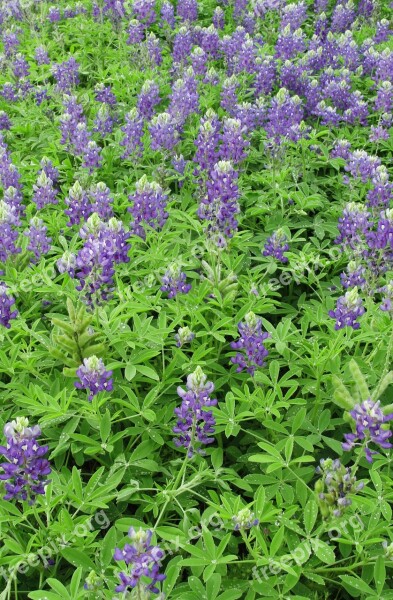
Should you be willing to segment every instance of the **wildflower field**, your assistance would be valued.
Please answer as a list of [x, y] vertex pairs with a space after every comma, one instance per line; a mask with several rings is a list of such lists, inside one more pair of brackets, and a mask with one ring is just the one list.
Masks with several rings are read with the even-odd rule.
[[393, 5], [387, 0], [87, 0], [74, 4], [41, 0], [0, 0], [0, 600], [165, 600], [253, 600], [259, 598], [306, 600], [393, 600], [392, 458], [393, 374]]

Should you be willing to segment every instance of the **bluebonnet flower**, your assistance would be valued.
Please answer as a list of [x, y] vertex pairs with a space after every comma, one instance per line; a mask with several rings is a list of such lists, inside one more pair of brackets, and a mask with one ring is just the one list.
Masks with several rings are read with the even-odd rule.
[[[116, 264], [129, 262], [128, 252], [130, 247], [127, 242], [129, 235], [124, 229], [122, 222], [114, 218], [110, 219], [108, 223], [102, 222], [100, 218], [95, 212], [87, 221], [78, 234], [85, 241], [84, 245], [79, 251], [75, 260], [75, 270], [73, 260], [70, 256], [70, 266], [79, 282], [77, 290], [83, 292], [83, 300], [90, 306], [100, 304], [109, 298], [113, 290], [113, 279]], [[67, 264], [64, 260], [59, 266], [66, 271]]]
[[177, 16], [181, 18], [181, 20], [186, 21], [192, 22], [197, 20], [198, 16], [198, 4], [197, 0], [182, 0], [182, 2], [179, 2], [177, 6]]
[[331, 153], [331, 157], [334, 158], [342, 158], [346, 160], [349, 158], [350, 154], [351, 144], [348, 140], [343, 139], [339, 139], [334, 142], [334, 144]]
[[335, 517], [340, 517], [346, 508], [352, 504], [352, 499], [348, 496], [361, 490], [364, 486], [363, 482], [357, 482], [354, 474], [352, 474], [352, 469], [341, 464], [340, 459], [320, 459], [320, 464], [316, 469], [316, 473], [322, 476], [316, 483], [315, 486], [318, 502], [323, 518], [326, 519], [333, 515]]
[[58, 190], [53, 187], [53, 181], [47, 175], [44, 170], [38, 176], [36, 184], [33, 184], [33, 195], [32, 200], [36, 205], [37, 209], [41, 209], [45, 206], [49, 204], [57, 204], [58, 202], [56, 197]]
[[155, 0], [133, 0], [132, 5], [132, 11], [135, 17], [138, 21], [143, 22], [144, 26], [147, 27], [154, 23], [156, 19], [155, 8]]
[[136, 19], [132, 19], [129, 24], [127, 31], [128, 35], [127, 44], [130, 45], [134, 45], [139, 44], [143, 41], [144, 37], [144, 28], [143, 24]]
[[148, 128], [151, 136], [151, 148], [154, 150], [163, 150], [172, 151], [173, 149], [179, 141], [179, 137], [178, 124], [174, 116], [166, 112], [158, 114], [153, 118]]
[[237, 365], [237, 372], [241, 372], [245, 369], [253, 376], [257, 367], [263, 367], [265, 364], [265, 359], [269, 354], [263, 343], [266, 339], [270, 337], [270, 333], [262, 331], [262, 322], [260, 318], [256, 316], [252, 311], [246, 314], [244, 322], [238, 323], [238, 329], [240, 337], [238, 341], [231, 343], [231, 347], [236, 350], [242, 350], [236, 356], [231, 358], [231, 362]]
[[181, 27], [174, 37], [172, 54], [174, 63], [181, 63], [187, 59], [191, 52], [193, 44], [193, 40], [191, 31], [186, 27]]
[[381, 306], [380, 304], [380, 309], [385, 312], [393, 316], [393, 301], [392, 303], [393, 295], [393, 280], [390, 280], [386, 285], [378, 290], [383, 294], [383, 300]]
[[131, 226], [131, 230], [134, 234], [138, 235], [144, 239], [146, 235], [144, 225], [147, 225], [155, 229], [163, 227], [167, 219], [168, 215], [166, 208], [168, 197], [158, 183], [154, 182], [150, 183], [145, 174], [136, 184], [136, 192], [128, 197], [132, 204], [127, 210], [132, 214], [134, 219]]
[[79, 84], [79, 65], [76, 61], [74, 57], [72, 57], [66, 61], [58, 64], [54, 64], [51, 69], [53, 75], [56, 81], [56, 86], [58, 91], [62, 92], [69, 93], [73, 87]]
[[106, 104], [112, 107], [117, 104], [117, 99], [110, 86], [106, 86], [102, 83], [100, 83], [95, 86], [95, 99], [99, 102]]
[[112, 206], [113, 200], [110, 190], [106, 184], [100, 181], [99, 183], [91, 185], [88, 191], [89, 198], [92, 203], [92, 213], [96, 213], [103, 219], [107, 219], [113, 216], [113, 210]]
[[18, 253], [22, 250], [16, 245], [18, 238], [18, 231], [15, 229], [20, 223], [17, 207], [13, 206], [9, 203], [1, 199], [0, 204], [0, 261], [5, 263], [9, 255]]
[[11, 122], [6, 112], [2, 111], [0, 111], [0, 131], [3, 130], [9, 130], [11, 126]]
[[27, 500], [30, 505], [34, 503], [37, 495], [43, 495], [48, 481], [47, 476], [51, 471], [49, 462], [44, 457], [48, 450], [48, 446], [40, 446], [36, 440], [41, 434], [41, 429], [36, 425], [30, 428], [28, 419], [24, 417], [18, 417], [17, 419], [6, 424], [3, 431], [7, 441], [6, 446], [0, 446], [0, 454], [8, 461], [0, 464], [0, 468], [5, 472], [0, 475], [0, 480], [6, 481], [5, 486], [6, 493], [3, 500], [10, 500], [15, 499], [21, 501]]
[[60, 273], [68, 273], [73, 279], [75, 275], [76, 263], [76, 255], [69, 251], [63, 253], [61, 258], [57, 260], [56, 264], [58, 269]]
[[111, 113], [109, 105], [103, 104], [99, 109], [95, 118], [94, 123], [94, 132], [99, 132], [103, 137], [111, 133], [112, 133], [115, 122], [115, 118]]
[[93, 397], [101, 391], [105, 391], [109, 392], [113, 390], [112, 371], [107, 371], [102, 359], [92, 355], [91, 357], [84, 359], [83, 363], [78, 369], [76, 373], [79, 379], [80, 380], [74, 383], [75, 387], [79, 389], [85, 389], [89, 391], [89, 401], [92, 401]]
[[34, 262], [38, 261], [40, 257], [44, 254], [48, 253], [51, 247], [51, 238], [47, 236], [47, 228], [44, 224], [42, 220], [37, 217], [33, 217], [30, 221], [30, 226], [24, 233], [29, 239], [29, 243], [27, 249], [34, 253]]
[[355, 421], [356, 433], [344, 434], [345, 441], [342, 445], [344, 450], [349, 451], [356, 446], [361, 446], [365, 442], [365, 454], [368, 462], [372, 463], [372, 455], [377, 453], [369, 449], [369, 444], [373, 443], [382, 448], [387, 449], [393, 447], [388, 440], [391, 436], [392, 432], [384, 427], [385, 424], [393, 419], [393, 414], [384, 415], [380, 405], [380, 401], [374, 402], [370, 397], [360, 404], [356, 405], [350, 414]]
[[232, 519], [234, 526], [234, 530], [237, 531], [249, 529], [259, 524], [259, 520], [255, 517], [253, 512], [248, 508], [242, 508], [237, 514], [232, 517]]
[[340, 276], [341, 282], [344, 288], [359, 287], [361, 290], [366, 284], [366, 278], [365, 280], [366, 271], [365, 267], [355, 261], [351, 261], [348, 265], [347, 272], [342, 273]]
[[161, 65], [163, 60], [162, 55], [162, 51], [159, 38], [152, 32], [147, 35], [146, 42], [146, 48], [147, 52], [146, 52], [148, 59], [149, 57], [149, 62], [152, 67]]
[[102, 162], [101, 149], [95, 141], [89, 140], [82, 154], [83, 161], [81, 166], [88, 169], [91, 174], [95, 169], [100, 167]]
[[220, 138], [220, 122], [216, 114], [212, 109], [208, 109], [200, 124], [198, 135], [194, 143], [197, 149], [193, 160], [196, 164], [195, 175], [205, 171], [207, 176], [217, 162], [218, 156], [218, 146]]
[[[123, 549], [116, 548], [114, 555], [115, 561], [124, 561], [129, 569], [128, 571], [119, 573], [120, 584], [116, 588], [116, 592], [126, 592], [130, 589], [138, 588], [138, 595], [145, 597], [151, 593], [160, 593], [156, 584], [165, 580], [166, 575], [159, 572], [164, 553], [158, 546], [151, 546], [152, 530], [143, 531], [142, 528], [138, 531], [131, 527], [128, 534], [132, 544], [126, 544]], [[147, 585], [144, 581], [144, 577], [151, 580]]]
[[183, 125], [189, 115], [199, 112], [199, 97], [197, 89], [197, 81], [192, 67], [189, 67], [184, 74], [182, 79], [175, 80], [170, 97], [170, 103], [168, 108], [168, 112], [174, 119], [178, 127]]
[[196, 46], [191, 53], [190, 58], [191, 65], [195, 74], [201, 76], [205, 76], [207, 72], [207, 62], [208, 58], [206, 53], [200, 46]]
[[281, 229], [279, 229], [270, 236], [266, 242], [264, 247], [263, 256], [271, 256], [277, 260], [283, 263], [288, 263], [288, 258], [282, 253], [289, 251], [289, 245], [287, 241], [287, 237]]
[[220, 151], [220, 157], [222, 160], [233, 161], [233, 163], [240, 163], [247, 156], [246, 149], [251, 143], [245, 138], [246, 128], [239, 119], [228, 118], [224, 118], [223, 123], [223, 131], [220, 137], [221, 144]]
[[164, 27], [169, 27], [171, 30], [175, 28], [175, 23], [174, 8], [170, 1], [164, 1], [161, 7], [161, 22]]
[[188, 294], [191, 289], [191, 284], [186, 284], [186, 274], [182, 272], [180, 266], [177, 264], [172, 264], [166, 271], [162, 278], [162, 282], [161, 291], [168, 293], [168, 298], [171, 299], [175, 297], [178, 293], [184, 294]]
[[121, 158], [125, 159], [130, 156], [135, 158], [142, 156], [143, 144], [142, 140], [143, 134], [143, 121], [136, 108], [134, 108], [126, 114], [126, 124], [121, 129], [124, 134], [123, 140], [119, 144], [125, 148]]
[[181, 347], [185, 344], [191, 343], [195, 336], [195, 334], [189, 329], [188, 325], [187, 327], [179, 328], [177, 333], [175, 334], [176, 346], [180, 348]]
[[186, 390], [179, 386], [177, 392], [182, 401], [181, 406], [174, 409], [178, 420], [172, 431], [177, 435], [174, 441], [177, 447], [183, 446], [187, 451], [188, 456], [191, 457], [197, 452], [204, 453], [200, 447], [214, 442], [214, 438], [210, 436], [214, 435], [215, 420], [211, 411], [205, 409], [217, 405], [217, 400], [210, 397], [214, 390], [214, 386], [212, 382], [207, 381], [207, 377], [203, 372], [201, 368], [197, 367], [195, 371], [187, 377]]
[[35, 59], [38, 65], [50, 64], [50, 61], [47, 50], [42, 46], [40, 46], [36, 48], [35, 53]]
[[15, 304], [15, 300], [9, 293], [7, 285], [3, 282], [0, 282], [0, 324], [8, 329], [11, 327], [10, 321], [14, 319], [18, 316], [18, 311], [13, 309], [13, 305]]
[[92, 207], [87, 192], [83, 189], [78, 181], [71, 187], [65, 201], [68, 208], [63, 212], [70, 218], [66, 226], [70, 226], [80, 223], [81, 219], [87, 219], [92, 213]]
[[143, 85], [140, 93], [138, 96], [137, 106], [138, 114], [142, 117], [150, 120], [153, 116], [156, 105], [160, 103], [160, 96], [159, 87], [154, 81], [150, 80], [146, 80]]
[[335, 329], [338, 330], [347, 327], [351, 327], [356, 330], [360, 328], [360, 324], [356, 320], [366, 312], [363, 306], [362, 299], [358, 296], [357, 286], [350, 291], [346, 292], [345, 295], [338, 298], [335, 310], [330, 310], [328, 315], [336, 320]]
[[207, 192], [206, 196], [201, 200], [197, 213], [199, 218], [208, 222], [208, 233], [213, 234], [220, 233], [229, 238], [233, 237], [233, 233], [237, 230], [238, 222], [235, 217], [240, 211], [238, 200], [240, 195], [237, 183], [238, 177], [238, 173], [233, 167], [231, 161], [220, 161], [214, 165], [206, 184]]
[[220, 7], [216, 7], [213, 14], [213, 24], [218, 30], [220, 29], [224, 29], [225, 23], [225, 15], [223, 9]]

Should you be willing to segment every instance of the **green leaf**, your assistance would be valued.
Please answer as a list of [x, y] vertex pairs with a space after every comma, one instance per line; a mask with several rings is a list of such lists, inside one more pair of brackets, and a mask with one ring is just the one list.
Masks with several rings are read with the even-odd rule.
[[82, 551], [75, 548], [64, 548], [61, 552], [62, 556], [70, 563], [76, 567], [82, 567], [90, 570], [94, 570], [98, 567], [94, 563], [85, 552]]
[[328, 564], [333, 564], [336, 559], [334, 549], [324, 542], [318, 539], [311, 539], [310, 541], [314, 553], [323, 563]]
[[374, 579], [376, 587], [378, 594], [381, 594], [385, 583], [386, 577], [385, 558], [381, 554], [377, 559], [374, 568]]
[[364, 581], [358, 577], [347, 575], [341, 575], [340, 578], [344, 584], [355, 590], [360, 593], [374, 594], [374, 590]]
[[303, 516], [305, 529], [308, 534], [312, 531], [316, 521], [318, 513], [318, 508], [317, 504], [312, 497], [308, 502], [305, 507]]
[[150, 367], [148, 367], [144, 365], [135, 365], [138, 372], [147, 377], [154, 380], [159, 381], [159, 377], [155, 370]]

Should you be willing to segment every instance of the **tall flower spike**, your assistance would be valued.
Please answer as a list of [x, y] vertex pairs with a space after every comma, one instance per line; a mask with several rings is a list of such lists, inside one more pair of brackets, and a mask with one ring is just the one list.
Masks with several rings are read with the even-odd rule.
[[237, 514], [232, 517], [233, 522], [235, 531], [250, 529], [254, 526], [256, 526], [259, 524], [259, 520], [255, 518], [254, 513], [248, 508], [242, 508]]
[[335, 329], [338, 330], [348, 326], [356, 330], [360, 328], [360, 324], [356, 320], [365, 313], [365, 310], [362, 303], [362, 299], [359, 297], [357, 288], [355, 287], [350, 291], [346, 292], [345, 295], [338, 298], [335, 310], [329, 310], [329, 317], [336, 319]]
[[4, 282], [0, 282], [0, 324], [8, 329], [11, 327], [10, 322], [11, 320], [16, 318], [18, 314], [18, 310], [12, 310], [13, 305], [15, 304], [14, 298], [9, 294], [7, 286]]
[[146, 237], [145, 226], [147, 225], [155, 229], [162, 228], [167, 220], [168, 214], [166, 208], [168, 196], [163, 190], [159, 184], [155, 182], [150, 183], [145, 174], [136, 184], [136, 192], [128, 197], [132, 204], [127, 210], [132, 214], [134, 219], [131, 226], [131, 231], [144, 239]]
[[287, 242], [287, 238], [283, 231], [279, 229], [270, 236], [266, 242], [264, 247], [263, 256], [271, 256], [277, 260], [283, 263], [288, 263], [288, 258], [282, 253], [289, 251], [289, 245]]
[[175, 297], [178, 293], [187, 294], [191, 289], [191, 284], [186, 284], [186, 274], [182, 272], [180, 266], [176, 264], [172, 264], [167, 270], [162, 278], [162, 282], [161, 291], [168, 293], [168, 298], [171, 299]]
[[29, 427], [29, 420], [24, 417], [19, 417], [4, 426], [4, 434], [7, 440], [6, 446], [0, 446], [0, 453], [8, 461], [0, 464], [0, 468], [5, 472], [0, 475], [1, 480], [6, 481], [5, 486], [6, 493], [4, 500], [15, 499], [21, 501], [27, 500], [29, 504], [33, 504], [37, 495], [45, 494], [45, 487], [48, 483], [47, 476], [51, 471], [50, 465], [47, 459], [43, 458], [48, 451], [48, 446], [40, 446], [36, 440], [42, 433], [38, 426]]
[[217, 405], [217, 400], [209, 397], [214, 390], [214, 386], [212, 382], [207, 381], [207, 377], [203, 372], [201, 368], [197, 367], [195, 371], [187, 377], [186, 391], [179, 386], [177, 392], [182, 401], [181, 406], [175, 409], [175, 413], [178, 419], [173, 431], [177, 436], [174, 441], [175, 445], [179, 447], [182, 446], [187, 449], [187, 453], [189, 457], [193, 456], [195, 452], [202, 453], [201, 446], [210, 444], [214, 442], [214, 438], [210, 436], [214, 435], [215, 420], [211, 412], [205, 408]]
[[265, 359], [269, 354], [263, 343], [265, 339], [269, 338], [271, 334], [262, 331], [262, 321], [252, 312], [248, 312], [245, 317], [245, 321], [238, 324], [238, 329], [240, 337], [238, 341], [231, 343], [231, 347], [236, 350], [242, 350], [236, 356], [231, 358], [232, 363], [237, 364], [237, 372], [242, 372], [245, 368], [249, 374], [254, 375], [256, 368], [265, 366]]
[[75, 387], [79, 389], [85, 389], [89, 390], [89, 401], [91, 401], [96, 394], [102, 391], [106, 391], [108, 392], [113, 390], [112, 371], [107, 371], [103, 362], [102, 359], [96, 357], [96, 356], [92, 356], [83, 360], [83, 364], [79, 368], [76, 373], [80, 380], [74, 383]]
[[350, 467], [344, 467], [338, 459], [333, 460], [329, 458], [320, 460], [320, 466], [317, 467], [316, 473], [322, 476], [315, 484], [315, 489], [319, 506], [322, 516], [326, 519], [332, 515], [336, 517], [341, 516], [346, 507], [350, 506], [352, 502], [348, 495], [353, 494], [362, 489], [365, 485], [361, 482], [357, 484], [355, 475], [352, 475]]
[[393, 447], [388, 440], [392, 435], [392, 432], [383, 425], [393, 419], [393, 414], [384, 415], [380, 407], [380, 401], [374, 402], [370, 397], [360, 404], [356, 405], [350, 414], [355, 421], [356, 429], [356, 433], [344, 434], [345, 441], [342, 445], [343, 449], [348, 451], [357, 446], [361, 446], [365, 441], [365, 454], [368, 462], [372, 463], [372, 455], [377, 453], [369, 449], [369, 443], [373, 443], [381, 448], [388, 449]]
[[[150, 597], [150, 592], [156, 594], [160, 592], [156, 584], [163, 581], [167, 576], [159, 572], [164, 553], [158, 546], [151, 546], [152, 531], [139, 529], [137, 532], [132, 526], [129, 531], [128, 535], [131, 540], [131, 544], [126, 544], [123, 549], [116, 548], [114, 555], [115, 561], [124, 561], [129, 568], [128, 572], [123, 572], [119, 573], [120, 584], [116, 588], [116, 592], [127, 592], [131, 589], [138, 588], [138, 598], [146, 598]], [[144, 583], [144, 578], [151, 579], [150, 583]]]

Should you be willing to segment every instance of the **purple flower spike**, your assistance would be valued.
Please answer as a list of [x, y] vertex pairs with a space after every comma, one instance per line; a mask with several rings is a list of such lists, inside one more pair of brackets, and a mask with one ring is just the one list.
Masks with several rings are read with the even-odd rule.
[[134, 194], [129, 196], [129, 200], [134, 204], [127, 210], [133, 215], [134, 219], [131, 227], [131, 231], [144, 239], [146, 236], [144, 225], [148, 225], [154, 229], [158, 229], [163, 227], [167, 219], [168, 215], [166, 211], [166, 207], [168, 196], [163, 190], [159, 184], [155, 182], [150, 183], [145, 175], [136, 183], [136, 190]]
[[[122, 572], [119, 573], [120, 584], [116, 588], [116, 592], [127, 592], [134, 588], [138, 587], [139, 597], [144, 598], [150, 597], [150, 592], [156, 594], [160, 592], [156, 584], [165, 580], [166, 575], [159, 572], [164, 553], [158, 546], [151, 546], [152, 533], [150, 530], [144, 531], [141, 529], [138, 531], [131, 527], [128, 534], [131, 539], [132, 544], [126, 544], [123, 549], [116, 548], [114, 555], [115, 561], [124, 561], [129, 568], [128, 573]], [[150, 578], [150, 583], [145, 584], [141, 578]]]
[[0, 468], [5, 472], [0, 475], [0, 480], [6, 481], [5, 487], [6, 493], [3, 500], [9, 500], [13, 499], [21, 501], [27, 500], [30, 505], [34, 503], [37, 495], [45, 494], [45, 487], [48, 483], [47, 475], [51, 472], [50, 463], [43, 457], [48, 451], [48, 446], [40, 446], [36, 440], [42, 433], [38, 426], [29, 427], [28, 419], [24, 417], [18, 417], [17, 419], [6, 424], [4, 428], [4, 434], [7, 440], [6, 446], [0, 446], [0, 453], [8, 462], [1, 463]]
[[96, 356], [92, 356], [83, 360], [83, 364], [79, 368], [76, 373], [80, 380], [74, 383], [75, 387], [79, 389], [85, 389], [89, 390], [89, 401], [91, 401], [96, 394], [102, 391], [110, 392], [113, 388], [112, 371], [107, 371], [103, 362], [102, 359], [96, 357]]
[[253, 376], [257, 367], [263, 367], [265, 364], [265, 359], [269, 354], [263, 343], [265, 339], [269, 338], [271, 334], [262, 331], [262, 321], [253, 312], [249, 312], [245, 317], [245, 321], [238, 324], [238, 328], [240, 339], [236, 342], [231, 342], [231, 347], [236, 350], [244, 351], [231, 358], [232, 363], [237, 364], [237, 372], [241, 372], [245, 369]]
[[380, 401], [375, 402], [369, 398], [362, 403], [356, 405], [350, 414], [355, 421], [356, 429], [356, 433], [344, 434], [345, 441], [342, 445], [343, 449], [347, 451], [351, 450], [356, 446], [361, 446], [364, 440], [366, 441], [365, 452], [366, 458], [368, 462], [372, 463], [372, 455], [377, 453], [375, 451], [371, 451], [368, 446], [371, 441], [381, 448], [388, 449], [393, 447], [388, 440], [393, 433], [388, 429], [386, 429], [382, 426], [393, 419], [393, 414], [385, 415], [380, 407]]
[[187, 449], [188, 456], [191, 457], [197, 452], [201, 454], [204, 453], [199, 446], [211, 444], [215, 440], [210, 436], [214, 434], [215, 420], [211, 411], [204, 409], [208, 407], [217, 405], [217, 399], [211, 399], [210, 395], [214, 390], [214, 386], [212, 382], [207, 381], [207, 377], [203, 372], [199, 365], [194, 372], [187, 377], [187, 391], [178, 386], [177, 392], [182, 401], [180, 408], [175, 408], [175, 413], [178, 418], [178, 421], [172, 431], [179, 436], [173, 441], [178, 447], [182, 446]]
[[0, 282], [0, 324], [8, 329], [11, 327], [10, 322], [11, 320], [16, 318], [18, 314], [18, 310], [12, 310], [12, 308], [15, 303], [15, 301], [13, 297], [9, 295], [7, 286], [4, 282]]
[[245, 508], [241, 510], [231, 518], [233, 522], [235, 531], [250, 529], [255, 526], [259, 525], [259, 520], [255, 518], [254, 514], [249, 508]]
[[288, 263], [288, 258], [282, 253], [289, 251], [289, 245], [287, 242], [287, 237], [280, 228], [270, 236], [264, 246], [263, 256], [271, 256], [277, 260], [283, 263]]
[[186, 284], [186, 274], [180, 270], [180, 266], [174, 264], [169, 267], [162, 278], [162, 282], [161, 291], [168, 293], [168, 298], [171, 299], [180, 293], [184, 294], [188, 294], [191, 289], [191, 284]]
[[365, 313], [365, 310], [362, 303], [362, 299], [358, 295], [357, 286], [350, 291], [346, 292], [345, 295], [338, 298], [335, 310], [330, 310], [328, 315], [336, 320], [335, 329], [338, 330], [348, 326], [356, 330], [360, 328], [360, 324], [356, 320]]

